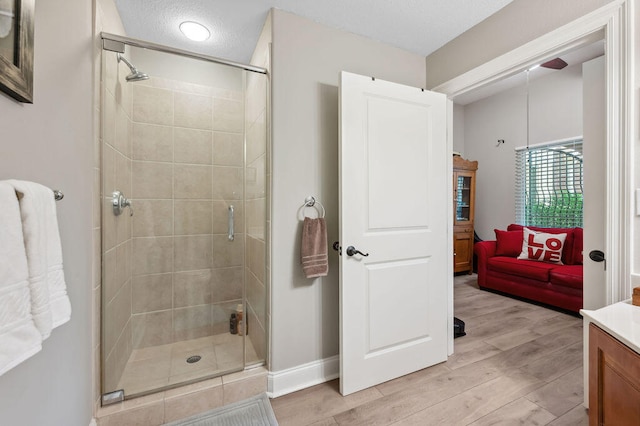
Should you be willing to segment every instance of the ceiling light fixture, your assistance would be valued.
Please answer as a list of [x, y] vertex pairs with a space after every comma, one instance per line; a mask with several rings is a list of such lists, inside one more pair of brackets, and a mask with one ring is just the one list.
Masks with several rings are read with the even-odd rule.
[[203, 41], [207, 40], [210, 36], [210, 31], [204, 26], [196, 22], [190, 21], [185, 21], [180, 24], [179, 27], [182, 33], [188, 38], [194, 41]]

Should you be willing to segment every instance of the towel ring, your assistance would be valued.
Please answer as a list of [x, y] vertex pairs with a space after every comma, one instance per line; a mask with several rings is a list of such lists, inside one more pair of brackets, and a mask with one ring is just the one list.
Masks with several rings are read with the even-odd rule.
[[[315, 207], [321, 215], [322, 218], [324, 218], [326, 212], [324, 206], [312, 196], [305, 197], [305, 201], [302, 207], [304, 208], [307, 207]], [[322, 209], [320, 210], [319, 208], [318, 210], [318, 206]]]

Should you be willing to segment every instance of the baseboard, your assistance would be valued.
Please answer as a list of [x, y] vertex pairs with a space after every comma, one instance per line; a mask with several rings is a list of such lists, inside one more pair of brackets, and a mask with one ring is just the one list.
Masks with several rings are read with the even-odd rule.
[[339, 355], [305, 364], [281, 371], [269, 372], [268, 377], [267, 393], [270, 398], [274, 398], [332, 380], [339, 377]]
[[97, 426], [97, 423], [95, 418], [92, 418], [89, 424], [89, 426]]

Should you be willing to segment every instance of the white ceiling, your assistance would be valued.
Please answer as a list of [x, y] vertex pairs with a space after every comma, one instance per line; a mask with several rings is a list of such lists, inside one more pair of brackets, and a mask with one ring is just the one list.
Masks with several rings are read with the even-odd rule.
[[[514, 0], [115, 0], [128, 36], [140, 39], [248, 64], [269, 9], [273, 7], [302, 16], [334, 28], [338, 28], [426, 56], [508, 4]], [[200, 43], [187, 40], [177, 28], [180, 23], [187, 20], [199, 22], [209, 28], [212, 34], [209, 40]]]

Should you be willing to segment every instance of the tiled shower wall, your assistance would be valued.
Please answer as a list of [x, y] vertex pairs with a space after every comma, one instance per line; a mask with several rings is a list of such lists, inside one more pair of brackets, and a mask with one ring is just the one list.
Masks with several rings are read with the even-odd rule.
[[[132, 341], [134, 349], [160, 345], [229, 331], [229, 317], [242, 298], [244, 236], [243, 201], [243, 159], [244, 103], [241, 91], [224, 90], [151, 76], [150, 80], [133, 84], [132, 97], [132, 185], [131, 196], [135, 210], [133, 218]], [[227, 217], [230, 204], [235, 208], [235, 241], [228, 241]]]
[[266, 361], [266, 317], [266, 300], [267, 296], [266, 273], [266, 235], [265, 231], [266, 219], [266, 200], [267, 196], [266, 171], [268, 166], [267, 155], [267, 76], [262, 74], [247, 73], [246, 108], [246, 164], [246, 205], [247, 215], [246, 280], [249, 338], [255, 348], [258, 360], [247, 359], [247, 362]]
[[102, 332], [105, 358], [103, 367], [109, 374], [104, 377], [106, 389], [116, 389], [118, 380], [132, 351], [131, 327], [132, 299], [132, 237], [131, 218], [126, 210], [121, 216], [115, 216], [111, 207], [111, 193], [117, 189], [127, 195], [131, 193], [132, 183], [132, 165], [130, 136], [132, 124], [132, 87], [124, 80], [129, 71], [124, 63], [118, 63], [115, 53], [104, 51], [102, 79], [103, 100], [102, 139], [103, 194], [102, 225], [102, 262], [103, 276], [102, 307], [104, 326]]

